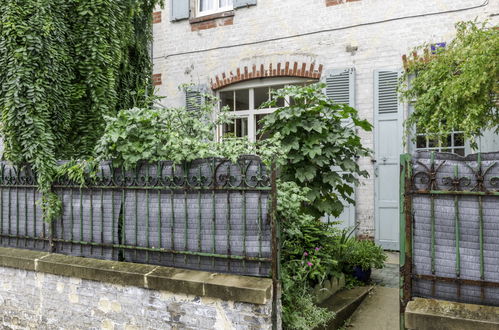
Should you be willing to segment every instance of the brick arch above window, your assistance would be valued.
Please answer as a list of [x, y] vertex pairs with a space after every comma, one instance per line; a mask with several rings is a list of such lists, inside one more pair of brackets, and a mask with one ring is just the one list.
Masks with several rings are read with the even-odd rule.
[[288, 62], [271, 63], [267, 65], [262, 64], [258, 65], [254, 64], [252, 67], [245, 66], [234, 71], [223, 72], [223, 73], [214, 77], [211, 81], [211, 87], [214, 91], [228, 86], [232, 84], [254, 79], [272, 77], [302, 77], [306, 78], [319, 79], [322, 74], [323, 68], [322, 64], [299, 62]]

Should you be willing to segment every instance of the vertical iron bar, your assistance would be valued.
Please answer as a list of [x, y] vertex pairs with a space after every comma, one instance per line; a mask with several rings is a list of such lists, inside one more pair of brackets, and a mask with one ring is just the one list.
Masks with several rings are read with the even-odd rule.
[[16, 187], [16, 201], [15, 199], [16, 207], [16, 243], [16, 247], [19, 246], [19, 220], [20, 222], [19, 215], [19, 189], [20, 188]]
[[[483, 197], [478, 195], [479, 211], [479, 233], [480, 255], [480, 278], [482, 281], [485, 280], [484, 257], [484, 226], [483, 203]], [[481, 153], [478, 153], [478, 171], [482, 174], [482, 166]], [[481, 288], [481, 300], [485, 299], [485, 290], [483, 286]], [[485, 191], [485, 186], [481, 184], [482, 191]]]
[[[89, 213], [90, 219], [90, 242], [94, 243], [94, 225], [93, 220], [94, 222], [93, 215], [93, 190], [94, 189], [90, 188], [88, 189], [89, 193], [90, 203], [90, 215]], [[90, 248], [90, 254], [93, 255], [93, 245], [91, 245]]]
[[[70, 207], [70, 223], [71, 221], [70, 230], [70, 238], [71, 242], [74, 242], [74, 232], [73, 234], [74, 228], [74, 207], [73, 202], [74, 190], [72, 187], [70, 190], [70, 200], [71, 198]], [[70, 246], [70, 251], [73, 252], [73, 243], [71, 243]]]
[[[100, 189], [100, 207], [101, 231], [100, 243], [103, 244], [104, 244], [104, 204], [103, 193], [103, 189]], [[101, 256], [104, 256], [104, 248], [105, 247], [101, 246]], [[104, 175], [104, 173], [101, 174]]]
[[[231, 195], [229, 189], [227, 192], [227, 254], [230, 256], [232, 253], [231, 235], [232, 229], [231, 219], [232, 215], [231, 204]], [[231, 166], [230, 163], [227, 169], [228, 171], [227, 176], [229, 181], [228, 181], [227, 185], [230, 186], [231, 170]], [[228, 259], [227, 266], [227, 271], [230, 272], [232, 264], [230, 259]]]
[[[11, 229], [11, 218], [12, 220], [11, 213], [11, 187], [8, 187], [8, 232], [10, 236], [12, 234]], [[11, 238], [8, 239], [9, 245], [11, 244]]]
[[[135, 246], [138, 246], [138, 190], [134, 190], [134, 197], [135, 195], [134, 204], [135, 222]], [[134, 250], [135, 254], [135, 259], [137, 259], [137, 250]], [[137, 169], [135, 169], [136, 173], [138, 176]]]
[[[25, 206], [24, 210], [25, 216], [25, 224], [24, 229], [25, 237], [29, 236], [28, 235], [28, 204], [27, 200], [28, 192], [28, 187], [24, 188], [24, 194]], [[24, 241], [24, 246], [27, 247], [28, 239], [25, 238]]]
[[[34, 237], [37, 237], [36, 230], [37, 216], [36, 211], [36, 190], [34, 187], [33, 192], [33, 223]], [[1, 193], [2, 206], [0, 207], [2, 219], [3, 219], [3, 189]], [[34, 244], [35, 246], [36, 244], [36, 240]], [[2, 232], [3, 234], [3, 229]]]
[[277, 221], [277, 205], [276, 166], [274, 161], [271, 166], [271, 197], [272, 207], [270, 215], [271, 215], [272, 248], [272, 280], [273, 284], [272, 297], [272, 326], [274, 330], [278, 328], [278, 321], [279, 281], [279, 247]]
[[[158, 197], [158, 245], [161, 250], [162, 247], [162, 208], [161, 193], [161, 189], [158, 189], [157, 193]], [[156, 183], [158, 186], [162, 186], [162, 167], [160, 162], [159, 161], [157, 165], [156, 176]], [[158, 254], [158, 259], [161, 263], [162, 258], [162, 254], [160, 251]]]
[[[258, 250], [258, 258], [262, 258], [262, 208], [262, 202], [261, 198], [262, 194], [263, 193], [259, 192], [258, 197], [258, 216], [257, 220], [258, 230], [258, 245], [259, 243]], [[262, 269], [262, 263], [260, 260], [259, 265], [259, 274], [260, 276], [262, 272], [261, 267]]]
[[[146, 244], [149, 249], [150, 246], [150, 224], [149, 197], [149, 189], [146, 189]], [[146, 186], [150, 181], [150, 167], [151, 166], [147, 165], [146, 170], [146, 177], [148, 181], [147, 183], [146, 181]], [[149, 263], [149, 253], [150, 252], [146, 251], [146, 262]]]
[[[212, 193], [212, 253], [215, 254], [216, 252], [216, 202], [215, 191], [213, 188]], [[215, 263], [215, 258], [212, 258], [212, 266], [214, 269]]]
[[411, 193], [413, 189], [412, 184], [412, 177], [411, 156], [408, 154], [403, 154], [400, 159], [401, 168], [400, 183], [400, 330], [405, 329], [404, 318], [405, 309], [412, 296], [412, 238], [413, 225], [412, 212], [412, 200]]
[[[115, 229], [116, 231], [115, 224], [115, 213], [114, 202], [115, 204], [114, 197], [114, 189], [112, 189], [111, 192], [111, 227], [112, 225], [111, 240], [113, 245], [116, 244], [115, 237]], [[112, 258], [114, 259], [115, 254], [115, 250], [113, 247], [112, 249]]]
[[[457, 194], [454, 198], [455, 220], [455, 237], [456, 245], [455, 243], [456, 257], [456, 262], [455, 269], [457, 278], [460, 278], [461, 270], [460, 244], [460, 226], [459, 203], [459, 199]], [[454, 176], [456, 180], [459, 180], [458, 173], [459, 175], [458, 169], [458, 165], [454, 165]], [[457, 292], [458, 298], [460, 295], [460, 285], [458, 282]]]
[[[198, 252], [202, 252], [202, 220], [201, 201], [201, 191], [198, 191]], [[202, 185], [201, 177], [202, 175], [201, 166], [199, 166], [198, 176], [199, 178], [199, 182], [200, 188]], [[201, 261], [201, 257], [198, 257], [198, 268], [200, 268]]]
[[[80, 242], [84, 241], [83, 236], [83, 196], [82, 198], [83, 194], [81, 186], [79, 190], [80, 198]], [[80, 254], [84, 253], [83, 252], [83, 246], [84, 245], [80, 244]]]
[[[435, 270], [436, 250], [436, 230], [435, 207], [435, 194], [430, 194], [431, 211], [430, 209], [431, 215], [431, 271], [433, 275], [435, 275], [436, 269]], [[435, 167], [435, 152], [431, 152], [431, 161], [430, 168], [433, 170]], [[436, 282], [432, 280], [432, 295], [434, 298], [436, 287]]]
[[[171, 222], [170, 226], [171, 242], [171, 250], [174, 251], [175, 249], [175, 240], [174, 242], [175, 236], [175, 212], [174, 197], [174, 193], [172, 189], [170, 194], [171, 200]], [[172, 254], [172, 261], [173, 267], [175, 264], [175, 254]], [[173, 178], [173, 173], [172, 176]]]
[[[184, 251], [188, 251], [188, 214], [187, 191], [184, 191], [184, 220], [185, 218], [184, 225]], [[188, 255], [184, 254], [184, 264], [187, 264], [187, 256]]]
[[[243, 193], [243, 254], [246, 258], [247, 254], [247, 246], [246, 248], [247, 234], [247, 208], [246, 201], [247, 203], [246, 196], [246, 191], [243, 190], [242, 195]], [[246, 271], [246, 260], [243, 260], [243, 269], [245, 273]]]

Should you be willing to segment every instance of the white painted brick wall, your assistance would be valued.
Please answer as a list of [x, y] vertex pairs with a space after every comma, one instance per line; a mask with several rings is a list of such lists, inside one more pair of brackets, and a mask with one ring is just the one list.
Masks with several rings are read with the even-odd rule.
[[[401, 55], [408, 53], [411, 48], [425, 42], [439, 42], [452, 40], [454, 32], [454, 24], [459, 21], [477, 18], [482, 20], [499, 11], [499, 1], [493, 0], [485, 7], [451, 13], [432, 15], [425, 14], [478, 6], [486, 0], [428, 0], [424, 1], [406, 0], [365, 0], [327, 7], [324, 0], [258, 0], [257, 6], [237, 10], [232, 25], [192, 33], [188, 20], [170, 23], [168, 8], [163, 8], [162, 23], [154, 25], [154, 73], [162, 73], [163, 83], [158, 89], [158, 94], [166, 96], [165, 105], [183, 105], [184, 99], [177, 86], [183, 83], [206, 84], [216, 75], [247, 66], [290, 61], [323, 64], [325, 70], [337, 68], [356, 67], [356, 106], [361, 116], [373, 122], [373, 78], [375, 69], [402, 69]], [[373, 166], [369, 159], [361, 159], [359, 164], [372, 175], [357, 190], [357, 220], [360, 224], [360, 233], [374, 236], [374, 185]], [[335, 28], [337, 30], [294, 38], [202, 52], [188, 55], [174, 55], [179, 53], [251, 42], [316, 31]], [[373, 133], [361, 133], [365, 145], [373, 149]], [[348, 44], [358, 45], [358, 51], [354, 56], [344, 50]], [[416, 15], [422, 16], [395, 20], [391, 19]], [[378, 23], [354, 27], [348, 26], [371, 23]], [[497, 16], [490, 18], [497, 24]]]

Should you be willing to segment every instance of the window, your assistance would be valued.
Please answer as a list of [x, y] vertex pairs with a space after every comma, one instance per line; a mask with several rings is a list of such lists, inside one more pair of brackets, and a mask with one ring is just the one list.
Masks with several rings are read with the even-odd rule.
[[446, 138], [441, 141], [435, 139], [431, 139], [427, 136], [423, 134], [417, 134], [416, 143], [416, 150], [447, 152], [454, 153], [461, 156], [465, 156], [465, 143], [464, 134], [461, 132], [452, 132], [447, 135]]
[[233, 8], [233, 0], [197, 0], [197, 16], [203, 16], [212, 14], [225, 11], [232, 10]]
[[[275, 111], [278, 108], [260, 108], [262, 104], [268, 101], [271, 95], [271, 91], [283, 88], [288, 85], [302, 85], [314, 82], [309, 79], [303, 78], [290, 79], [288, 78], [271, 78], [244, 82], [224, 89], [218, 92], [218, 96], [220, 100], [220, 108], [227, 107], [234, 117], [233, 122], [229, 124], [222, 125], [218, 131], [218, 138], [236, 138], [247, 137], [251, 141], [267, 138], [260, 131], [262, 126], [260, 121], [267, 115]], [[279, 100], [278, 107], [282, 107], [293, 101], [288, 99]]]

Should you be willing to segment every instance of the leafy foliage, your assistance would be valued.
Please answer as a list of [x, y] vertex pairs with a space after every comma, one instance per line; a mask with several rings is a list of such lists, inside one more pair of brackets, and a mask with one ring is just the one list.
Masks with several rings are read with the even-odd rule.
[[116, 117], [106, 117], [107, 125], [104, 133], [96, 146], [95, 155], [100, 160], [112, 160], [116, 166], [134, 167], [138, 161], [148, 161], [171, 160], [176, 163], [180, 163], [200, 158], [215, 157], [227, 158], [235, 162], [240, 155], [249, 154], [257, 154], [268, 161], [277, 152], [276, 147], [272, 147], [272, 140], [257, 144], [251, 143], [246, 139], [225, 139], [221, 142], [215, 141], [214, 133], [216, 126], [229, 120], [229, 115], [226, 111], [214, 117], [213, 113], [217, 99], [209, 95], [204, 95], [204, 102], [199, 106], [197, 111], [190, 111], [186, 107], [174, 108], [157, 107], [141, 108], [136, 108], [120, 111]]
[[104, 116], [116, 113], [118, 107], [124, 106], [129, 107], [140, 101], [139, 97], [126, 97], [131, 94], [139, 95], [150, 86], [150, 61], [148, 57], [148, 42], [152, 35], [150, 10], [159, 0], [135, 0], [129, 1], [107, 0], [92, 1], [82, 0], [14, 0], [0, 2], [0, 107], [6, 158], [16, 163], [30, 164], [37, 174], [38, 185], [43, 194], [42, 203], [46, 221], [55, 217], [60, 206], [51, 190], [53, 179], [56, 174], [56, 160], [87, 156], [91, 155], [96, 142], [104, 130]]
[[274, 96], [264, 107], [270, 106], [275, 107], [279, 99], [289, 96], [292, 100], [289, 104], [264, 118], [264, 131], [279, 133], [274, 135], [280, 145], [283, 155], [280, 162], [281, 179], [285, 181], [293, 181], [308, 189], [306, 208], [310, 214], [319, 217], [327, 213], [338, 217], [343, 209], [342, 199], [350, 203], [355, 203], [351, 197], [353, 193], [352, 185], [357, 184], [359, 176], [367, 177], [367, 172], [360, 169], [356, 161], [358, 157], [369, 155], [369, 150], [362, 146], [360, 138], [357, 134], [356, 129], [371, 130], [371, 125], [366, 121], [359, 118], [356, 110], [345, 104], [337, 104], [332, 100], [326, 97], [323, 92], [324, 84], [315, 84], [306, 86], [291, 86], [273, 92]]
[[335, 315], [326, 309], [314, 305], [311, 290], [314, 285], [323, 281], [338, 271], [337, 264], [334, 253], [330, 253], [335, 249], [335, 231], [333, 227], [323, 224], [311, 216], [303, 213], [301, 209], [303, 203], [307, 201], [308, 188], [302, 188], [293, 182], [278, 182], [278, 199], [277, 210], [282, 232], [281, 273], [283, 293], [282, 297], [283, 311], [283, 321], [285, 328], [294, 329], [312, 329], [318, 326], [326, 324]]
[[371, 241], [367, 240], [362, 240], [350, 239], [347, 245], [345, 257], [346, 268], [350, 270], [358, 266], [364, 270], [368, 270], [372, 268], [380, 269], [384, 267], [384, 263], [387, 257], [382, 248]]
[[[444, 48], [439, 48], [438, 52], [427, 61], [412, 58], [403, 78], [401, 88], [402, 96], [414, 105], [414, 110], [406, 122], [407, 132], [411, 137], [411, 131], [417, 127], [418, 133], [423, 133], [435, 138], [442, 138], [450, 131], [463, 131], [466, 137], [472, 140], [486, 129], [493, 129], [497, 131], [499, 127], [499, 114], [497, 110], [497, 105], [499, 90], [499, 64], [497, 60], [499, 53], [499, 30], [495, 27], [488, 27], [486, 23], [480, 23], [476, 22], [461, 22], [456, 25], [456, 37]], [[426, 53], [431, 46], [426, 44], [415, 49], [414, 54], [423, 49]]]

